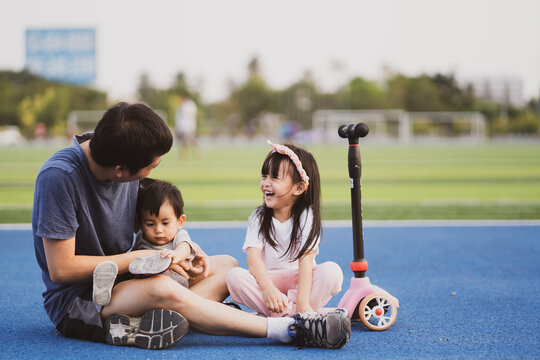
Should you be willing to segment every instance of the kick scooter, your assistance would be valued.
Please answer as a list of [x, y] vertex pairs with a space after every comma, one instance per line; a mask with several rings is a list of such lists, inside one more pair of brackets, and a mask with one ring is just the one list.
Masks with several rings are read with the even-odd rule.
[[338, 133], [340, 137], [347, 138], [349, 143], [348, 158], [348, 167], [350, 179], [354, 256], [350, 266], [355, 275], [350, 282], [350, 286], [337, 307], [347, 309], [352, 320], [360, 321], [371, 330], [380, 331], [388, 329], [395, 322], [399, 300], [383, 289], [370, 283], [369, 277], [364, 276], [369, 264], [364, 258], [362, 215], [360, 178], [361, 174], [361, 160], [358, 142], [360, 137], [365, 137], [369, 131], [368, 125], [362, 123], [339, 126]]

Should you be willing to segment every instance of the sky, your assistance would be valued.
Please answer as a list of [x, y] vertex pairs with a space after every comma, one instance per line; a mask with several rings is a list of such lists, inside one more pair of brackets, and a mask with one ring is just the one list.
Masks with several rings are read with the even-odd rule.
[[1, 0], [0, 5], [0, 69], [19, 71], [25, 67], [25, 29], [96, 28], [97, 63], [95, 87], [108, 92], [110, 100], [134, 100], [141, 73], [147, 73], [155, 87], [164, 88], [170, 86], [177, 72], [184, 72], [190, 84], [200, 89], [204, 101], [218, 101], [227, 95], [231, 83], [240, 84], [247, 78], [247, 65], [254, 56], [258, 57], [263, 76], [273, 89], [282, 89], [299, 80], [307, 70], [322, 90], [332, 91], [355, 75], [374, 81], [382, 81], [389, 70], [411, 76], [422, 74], [453, 73], [459, 78], [521, 78], [525, 100], [540, 95], [540, 0], [274, 0], [270, 1], [240, 0]]

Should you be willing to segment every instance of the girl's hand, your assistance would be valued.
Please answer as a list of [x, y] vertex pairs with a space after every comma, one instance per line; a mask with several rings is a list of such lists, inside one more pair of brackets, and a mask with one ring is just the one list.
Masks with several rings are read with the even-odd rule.
[[284, 309], [288, 304], [288, 300], [286, 296], [282, 293], [274, 286], [270, 288], [263, 290], [264, 297], [267, 308], [273, 312], [278, 313], [282, 313]]

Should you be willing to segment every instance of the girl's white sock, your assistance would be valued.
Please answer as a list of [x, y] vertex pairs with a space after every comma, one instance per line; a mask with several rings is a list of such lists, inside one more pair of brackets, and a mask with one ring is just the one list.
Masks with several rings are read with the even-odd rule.
[[290, 317], [277, 317], [275, 318], [267, 318], [267, 338], [277, 340], [284, 343], [289, 343], [293, 341], [293, 338], [289, 334], [289, 325], [294, 324], [294, 319]]

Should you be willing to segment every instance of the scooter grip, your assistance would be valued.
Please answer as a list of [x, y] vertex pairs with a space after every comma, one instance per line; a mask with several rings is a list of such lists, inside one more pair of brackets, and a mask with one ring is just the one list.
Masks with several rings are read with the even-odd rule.
[[338, 128], [338, 135], [343, 138], [347, 138], [352, 139], [361, 137], [365, 137], [369, 132], [369, 128], [368, 127], [365, 123], [356, 123], [358, 124], [342, 125]]
[[347, 129], [347, 125], [341, 125], [338, 129], [338, 135], [342, 138], [347, 138], [348, 134]]
[[367, 125], [364, 123], [359, 123], [354, 126], [354, 134], [359, 137], [365, 137], [369, 133], [369, 129]]

